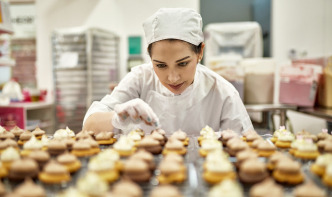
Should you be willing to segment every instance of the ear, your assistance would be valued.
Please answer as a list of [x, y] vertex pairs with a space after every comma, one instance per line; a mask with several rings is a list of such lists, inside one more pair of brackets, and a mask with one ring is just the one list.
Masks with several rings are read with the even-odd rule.
[[201, 51], [199, 55], [199, 61], [201, 61], [203, 57], [203, 55], [205, 44], [206, 43], [202, 42], [201, 49]]

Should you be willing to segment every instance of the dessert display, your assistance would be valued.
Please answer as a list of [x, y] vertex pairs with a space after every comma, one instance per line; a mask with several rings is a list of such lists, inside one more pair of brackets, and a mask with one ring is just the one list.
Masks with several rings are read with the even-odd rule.
[[294, 185], [302, 183], [304, 180], [304, 176], [302, 172], [301, 171], [301, 167], [299, 162], [289, 159], [282, 159], [277, 163], [274, 172], [273, 170], [273, 175], [274, 179], [278, 182], [283, 183]]
[[173, 133], [172, 134], [170, 138], [174, 138], [182, 142], [183, 144], [183, 145], [187, 146], [189, 143], [189, 138], [188, 138], [186, 133], [185, 132], [181, 130], [178, 130]]
[[274, 182], [273, 180], [269, 178], [261, 182], [254, 185], [250, 190], [249, 196], [252, 197], [261, 197], [265, 196], [278, 197], [283, 197], [284, 195], [284, 191], [282, 187]]
[[172, 185], [163, 185], [159, 186], [158, 186], [154, 188], [153, 188], [149, 196], [150, 197], [183, 197], [183, 196], [179, 190], [178, 189], [178, 188]]
[[103, 131], [99, 133], [93, 136], [95, 136], [95, 139], [99, 145], [110, 145], [116, 142], [116, 140], [118, 139], [114, 138], [114, 134], [113, 132]]
[[69, 173], [73, 173], [77, 171], [81, 168], [81, 163], [76, 156], [68, 152], [66, 152], [62, 154], [57, 156], [56, 161], [60, 164], [67, 168], [67, 169]]
[[137, 148], [140, 149], [144, 149], [149, 152], [153, 154], [160, 154], [162, 151], [162, 146], [159, 141], [155, 139], [151, 136], [145, 136], [142, 140], [137, 143]]
[[39, 173], [38, 177], [41, 182], [48, 184], [58, 184], [62, 183], [67, 182], [71, 179], [70, 175], [66, 167], [58, 163], [54, 160], [49, 161], [44, 167], [43, 171]]
[[11, 165], [9, 171], [8, 178], [14, 180], [18, 180], [20, 181], [25, 179], [26, 178], [33, 178], [37, 177], [39, 170], [39, 168], [37, 162], [29, 158], [22, 158], [24, 159], [19, 159], [14, 161]]
[[311, 166], [310, 168], [311, 172], [319, 176], [323, 176], [325, 173], [326, 168], [328, 164], [332, 163], [332, 154], [325, 154], [318, 156], [318, 157], [315, 161]]
[[183, 142], [180, 141], [175, 138], [170, 138], [165, 145], [164, 149], [162, 153], [164, 155], [170, 154], [171, 153], [175, 153], [181, 155], [185, 155], [187, 153], [187, 149], [184, 146]]
[[134, 142], [126, 136], [122, 135], [119, 140], [113, 145], [114, 150], [118, 152], [122, 157], [127, 157], [131, 155], [136, 151], [136, 147], [134, 147]]
[[40, 140], [42, 137], [46, 132], [38, 127], [36, 129], [32, 131], [32, 133], [36, 138]]

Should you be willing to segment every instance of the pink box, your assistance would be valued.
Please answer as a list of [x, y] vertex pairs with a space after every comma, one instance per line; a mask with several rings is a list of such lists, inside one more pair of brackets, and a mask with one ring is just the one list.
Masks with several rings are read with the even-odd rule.
[[295, 65], [290, 66], [282, 67], [280, 73], [280, 87], [279, 102], [285, 104], [289, 104], [308, 107], [313, 107], [315, 103], [316, 99], [318, 86], [321, 75], [321, 69], [318, 69], [312, 65]]

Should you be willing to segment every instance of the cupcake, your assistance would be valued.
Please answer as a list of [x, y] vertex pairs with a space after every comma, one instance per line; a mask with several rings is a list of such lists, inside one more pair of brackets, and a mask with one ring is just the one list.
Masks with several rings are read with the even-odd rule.
[[162, 128], [158, 128], [156, 129], [151, 131], [151, 135], [152, 134], [155, 132], [156, 132], [162, 135], [166, 144], [167, 140], [168, 142], [168, 138], [167, 138], [165, 130], [161, 129]]
[[326, 166], [331, 163], [332, 163], [332, 154], [330, 153], [326, 154], [325, 154], [318, 156], [318, 157], [315, 161], [311, 166], [310, 168], [311, 172], [319, 176], [323, 176], [325, 174]]
[[298, 146], [301, 144], [305, 143], [305, 138], [304, 140], [303, 136], [296, 136], [296, 138], [291, 144], [291, 146], [289, 150], [287, 151], [292, 155], [294, 155], [296, 150], [297, 150]]
[[332, 187], [332, 165], [331, 163], [327, 165], [325, 172], [323, 176], [322, 180], [325, 185], [329, 187]]
[[149, 196], [150, 197], [183, 197], [183, 196], [178, 189], [178, 188], [172, 185], [160, 185], [162, 186], [158, 186], [154, 188], [153, 188]]
[[33, 136], [31, 132], [27, 130], [28, 131], [25, 131], [19, 136], [18, 145], [22, 145], [26, 142]]
[[136, 146], [142, 139], [142, 136], [135, 130], [133, 130], [129, 132], [127, 136], [127, 137], [133, 141]]
[[270, 140], [272, 141], [270, 142], [276, 143], [276, 141], [277, 141], [280, 134], [286, 132], [290, 132], [286, 130], [285, 126], [280, 126], [280, 128], [275, 131], [274, 130], [273, 136]]
[[151, 173], [148, 164], [145, 162], [139, 159], [130, 159], [125, 162], [123, 176], [128, 178], [135, 182], [147, 182], [150, 180], [151, 176]]
[[41, 150], [43, 146], [41, 142], [42, 141], [37, 140], [37, 139], [33, 134], [32, 136], [25, 144], [24, 142], [23, 149], [21, 152], [21, 156], [24, 157], [29, 155], [32, 151], [37, 150]]
[[85, 131], [81, 131], [78, 133], [77, 134], [75, 138], [76, 138], [76, 140], [88, 139], [93, 138], [94, 134], [95, 133], [90, 133], [89, 131], [83, 130]]
[[61, 192], [57, 195], [55, 196], [58, 197], [89, 197], [88, 195], [82, 192], [75, 188], [71, 187], [67, 189], [62, 192]]
[[182, 145], [188, 146], [189, 142], [189, 138], [188, 138], [186, 133], [183, 131], [179, 129], [180, 130], [175, 131], [171, 136], [170, 138], [174, 138], [182, 142], [184, 144]]
[[227, 142], [234, 137], [239, 137], [239, 136], [235, 131], [228, 129], [226, 130], [221, 131], [221, 135], [219, 139], [217, 140], [220, 140], [225, 147], [227, 143]]
[[218, 137], [214, 130], [210, 127], [209, 126], [205, 126], [200, 132], [200, 137], [199, 135], [197, 139], [199, 144], [200, 145], [201, 145], [201, 141], [203, 141], [205, 139], [218, 139]]
[[113, 149], [106, 149], [102, 151], [96, 156], [103, 160], [107, 162], [113, 162], [115, 166], [115, 167], [119, 172], [123, 171], [124, 165], [122, 161], [120, 159], [120, 154], [116, 151]]
[[141, 140], [137, 145], [137, 148], [140, 149], [145, 149], [147, 151], [152, 153], [153, 154], [160, 154], [162, 151], [162, 147], [158, 140], [153, 139], [151, 136], [147, 136]]
[[168, 160], [162, 160], [158, 167], [159, 171], [160, 169], [160, 173], [157, 177], [158, 180], [160, 184], [166, 184], [181, 183], [185, 181], [187, 176], [185, 171], [183, 171], [183, 169], [181, 165], [179, 163], [170, 161]]
[[6, 131], [4, 131], [0, 133], [0, 140], [3, 141], [7, 139], [15, 139], [15, 135], [13, 133]]
[[246, 149], [246, 150], [239, 152], [236, 154], [236, 161], [235, 165], [238, 169], [240, 165], [245, 161], [249, 159], [257, 159], [258, 157], [258, 156], [257, 152], [254, 151], [250, 149]]
[[61, 154], [65, 152], [67, 150], [67, 146], [66, 146], [65, 142], [59, 139], [53, 139], [49, 141], [48, 145], [47, 150], [52, 156], [56, 156]]
[[0, 141], [0, 155], [6, 148], [11, 147], [16, 148], [14, 149], [19, 150], [19, 148], [17, 142], [11, 139], [7, 139], [3, 141]]
[[143, 192], [140, 186], [133, 182], [128, 179], [123, 179], [115, 184], [114, 185], [112, 190], [112, 194], [115, 196], [136, 197], [143, 197]]
[[273, 180], [269, 178], [260, 183], [255, 184], [251, 189], [250, 187], [249, 197], [262, 197], [266, 196], [275, 197], [282, 197], [284, 196], [284, 192], [282, 187], [274, 182]]
[[0, 197], [4, 197], [6, 194], [6, 189], [2, 182], [0, 182]]
[[136, 159], [140, 159], [142, 160], [148, 164], [149, 168], [151, 171], [155, 170], [156, 166], [153, 155], [149, 152], [143, 149], [141, 149], [135, 153], [130, 157]]
[[42, 138], [42, 134], [43, 136], [46, 132], [38, 127], [36, 129], [32, 131], [32, 133], [36, 138], [40, 140]]
[[170, 138], [165, 145], [164, 149], [162, 153], [164, 155], [166, 155], [170, 153], [175, 153], [181, 155], [185, 155], [187, 153], [187, 149], [184, 147], [183, 142], [180, 141], [175, 138]]
[[266, 141], [263, 141], [265, 142], [259, 144], [257, 147], [257, 151], [259, 156], [262, 157], [270, 157], [271, 155], [275, 153], [276, 149], [276, 147], [275, 146], [271, 144]]
[[116, 140], [118, 139], [114, 138], [114, 133], [112, 132], [107, 131], [103, 131], [97, 134], [95, 134], [95, 139], [99, 145], [110, 145], [116, 142]]
[[305, 142], [298, 145], [294, 153], [294, 155], [297, 159], [298, 158], [306, 160], [315, 160], [319, 155], [318, 149], [316, 144], [313, 143], [311, 139], [306, 139]]
[[73, 146], [71, 153], [76, 156], [79, 157], [86, 157], [91, 156], [95, 154], [95, 151], [92, 150], [90, 143], [87, 143], [83, 140], [78, 140], [80, 141], [76, 141]]
[[256, 133], [250, 133], [252, 134], [248, 134], [246, 137], [246, 141], [249, 146], [251, 146], [253, 142], [254, 141], [258, 139], [262, 139], [262, 137]]
[[267, 168], [268, 170], [273, 171], [275, 168], [278, 162], [284, 159], [291, 159], [289, 158], [284, 154], [280, 152], [276, 152], [270, 156], [267, 163]]
[[210, 184], [215, 184], [228, 179], [236, 179], [236, 174], [233, 166], [228, 160], [221, 157], [217, 157], [217, 158], [207, 160], [206, 162], [205, 160], [204, 166], [203, 179]]
[[134, 142], [126, 136], [122, 135], [119, 140], [113, 145], [114, 150], [118, 152], [122, 157], [127, 157], [131, 155], [136, 151], [136, 147], [134, 147]]
[[258, 144], [259, 145], [262, 143], [267, 142], [264, 140], [265, 139], [259, 138], [255, 140], [251, 143], [251, 146], [250, 146], [252, 150], [257, 151]]
[[229, 140], [228, 139], [227, 145], [227, 149], [224, 150], [227, 152], [228, 152], [230, 156], [235, 156], [237, 153], [249, 148], [249, 145], [245, 142], [239, 138], [237, 137], [235, 137], [233, 138]]
[[268, 175], [268, 174], [265, 163], [262, 162], [257, 159], [250, 159], [245, 161], [240, 165], [239, 170], [239, 177], [242, 182], [247, 183], [257, 183], [265, 179]]
[[77, 182], [77, 189], [81, 192], [86, 194], [89, 196], [94, 196], [92, 197], [99, 196], [97, 197], [105, 195], [109, 188], [108, 187], [108, 183], [100, 178], [96, 173], [92, 172], [89, 172], [85, 174], [85, 176], [80, 178]]
[[14, 127], [14, 128], [9, 131], [14, 134], [16, 140], [18, 140], [21, 134], [24, 133], [24, 130], [20, 128], [17, 126]]
[[23, 159], [15, 160], [12, 164], [9, 170], [9, 174], [8, 175], [9, 179], [13, 180], [17, 180], [20, 181], [25, 179], [26, 178], [33, 178], [37, 177], [39, 169], [37, 162], [29, 158], [25, 158]]
[[9, 170], [13, 162], [20, 159], [20, 155], [18, 151], [12, 147], [8, 147], [5, 151], [2, 152], [1, 157], [1, 161], [4, 167], [8, 170]]
[[77, 171], [81, 168], [81, 163], [77, 158], [76, 156], [70, 153], [66, 152], [62, 154], [57, 156], [56, 161], [60, 164], [66, 167], [69, 173], [73, 173]]
[[296, 186], [296, 187], [293, 191], [293, 196], [296, 197], [327, 197], [327, 193], [322, 189], [320, 188], [310, 181], [303, 184]]
[[275, 144], [278, 148], [290, 148], [291, 146], [291, 144], [295, 139], [294, 135], [292, 133], [288, 131], [280, 133], [278, 139]]
[[88, 170], [91, 171], [92, 171], [99, 175], [101, 179], [109, 183], [111, 183], [115, 181], [119, 178], [119, 174], [116, 168], [115, 167], [114, 162], [105, 161], [100, 159], [100, 157], [94, 157], [92, 158], [91, 158], [88, 164]]
[[46, 191], [40, 186], [36, 184], [30, 179], [26, 179], [23, 183], [16, 187], [14, 191], [13, 192], [16, 196], [23, 197], [46, 197]]
[[158, 141], [159, 141], [160, 145], [163, 146], [165, 145], [166, 141], [164, 136], [158, 132], [153, 132], [151, 135], [152, 138]]
[[44, 166], [50, 159], [50, 154], [48, 152], [40, 150], [34, 150], [36, 151], [32, 151], [28, 156], [30, 158], [34, 160], [38, 163], [39, 169], [40, 170], [42, 170]]
[[297, 162], [290, 159], [285, 159], [281, 160], [277, 163], [274, 171], [273, 172], [273, 176], [275, 180], [281, 183], [284, 183], [294, 185], [302, 183], [304, 181], [304, 177], [301, 171], [301, 168], [300, 163]]
[[70, 181], [70, 175], [66, 167], [58, 163], [54, 160], [52, 160], [45, 165], [43, 170], [38, 176], [40, 181], [47, 184], [57, 184], [64, 183]]
[[220, 197], [222, 193], [222, 196], [241, 197], [245, 196], [244, 195], [243, 191], [240, 185], [235, 180], [231, 180], [230, 179], [223, 181], [216, 185], [212, 187], [209, 191], [207, 196], [210, 197]]
[[96, 154], [100, 152], [100, 150], [98, 142], [97, 143], [94, 139], [90, 138], [88, 139], [83, 139], [82, 141], [86, 143], [90, 144], [91, 148], [91, 151], [94, 153], [92, 154]]
[[201, 146], [199, 150], [199, 152], [200, 156], [205, 157], [206, 157], [208, 153], [217, 149], [222, 149], [223, 147], [222, 148], [222, 143], [216, 139], [203, 139], [201, 142]]
[[330, 134], [329, 134], [327, 129], [322, 129], [322, 131], [321, 132], [317, 134], [317, 137], [319, 141], [322, 140], [324, 140], [330, 137]]

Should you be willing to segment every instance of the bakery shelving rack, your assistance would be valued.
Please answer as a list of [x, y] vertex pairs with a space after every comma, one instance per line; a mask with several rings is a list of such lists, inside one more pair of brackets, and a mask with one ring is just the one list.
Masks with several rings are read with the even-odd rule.
[[56, 112], [56, 124], [58, 128], [68, 127], [75, 131], [81, 131], [83, 119], [88, 108], [94, 100], [99, 100], [109, 93], [109, 83], [118, 81], [119, 51], [119, 37], [110, 31], [98, 28], [82, 28], [59, 29], [54, 31], [52, 35], [52, 52], [55, 94]]

